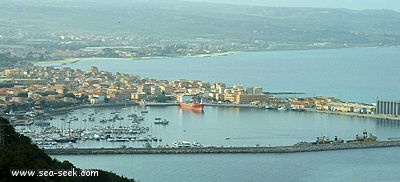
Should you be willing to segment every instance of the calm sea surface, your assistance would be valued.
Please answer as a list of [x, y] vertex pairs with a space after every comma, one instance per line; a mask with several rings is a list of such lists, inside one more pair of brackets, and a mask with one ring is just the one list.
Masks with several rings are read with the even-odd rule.
[[95, 168], [109, 170], [140, 181], [228, 181], [303, 181], [305, 182], [330, 181], [334, 182], [339, 181], [360, 182], [371, 181], [398, 181], [400, 178], [400, 171], [399, 166], [400, 158], [399, 154], [400, 148], [389, 148], [385, 149], [373, 149], [319, 152], [282, 154], [220, 154], [200, 155], [189, 154], [179, 155], [99, 155], [79, 156], [73, 155], [55, 156], [60, 160], [68, 160], [79, 167], [86, 168]]
[[[96, 66], [102, 70], [135, 74], [145, 77], [173, 80], [182, 78], [203, 80], [211, 83], [217, 81], [225, 82], [229, 85], [240, 84], [247, 86], [262, 85], [265, 91], [288, 91], [305, 92], [310, 95], [334, 96], [344, 100], [371, 103], [378, 97], [399, 100], [400, 83], [399, 67], [400, 48], [352, 48], [348, 49], [239, 53], [229, 56], [198, 58], [170, 58], [150, 60], [95, 60], [78, 62], [67, 66], [86, 70], [91, 66]], [[400, 177], [399, 165], [400, 161], [400, 148], [373, 149], [284, 154], [269, 154], [155, 155], [117, 155], [53, 156], [61, 160], [69, 160], [79, 168], [99, 168], [142, 181], [323, 181], [398, 181]], [[108, 116], [117, 109], [124, 118], [129, 114], [145, 109], [149, 111], [142, 125], [150, 128], [151, 134], [162, 138], [163, 142], [152, 142], [153, 146], [168, 144], [178, 140], [198, 141], [205, 145], [224, 146], [253, 146], [257, 144], [264, 146], [292, 145], [300, 141], [314, 141], [317, 136], [338, 136], [345, 140], [353, 139], [355, 135], [365, 130], [377, 135], [382, 141], [390, 137], [400, 137], [400, 122], [301, 112], [283, 112], [241, 108], [205, 107], [205, 112], [201, 114], [181, 110], [177, 107], [148, 107], [132, 106], [124, 109], [118, 108], [90, 108], [74, 111], [69, 114], [84, 118], [86, 114], [95, 110], [100, 115]], [[71, 122], [71, 128], [87, 128], [107, 125], [120, 126], [129, 124], [125, 120], [113, 123], [101, 124], [97, 121], [93, 122]], [[86, 141], [75, 144], [79, 147], [119, 147], [121, 143]], [[167, 118], [171, 122], [166, 127], [152, 124], [155, 117]], [[58, 115], [52, 123], [59, 127], [67, 127], [60, 119], [68, 116]], [[127, 147], [139, 147], [143, 145], [135, 142], [126, 142]]]
[[194, 79], [206, 81], [213, 83], [217, 81], [226, 82], [230, 87], [234, 84], [249, 86], [262, 85], [265, 91], [276, 92], [285, 91], [304, 92], [312, 96], [333, 96], [346, 101], [364, 102], [369, 103], [375, 102], [376, 97], [387, 99], [400, 99], [398, 94], [400, 90], [400, 76], [399, 72], [400, 64], [400, 47], [392, 48], [360, 48], [317, 50], [285, 51], [261, 52], [251, 52], [239, 53], [228, 56], [197, 58], [168, 58], [148, 60], [95, 60], [83, 61], [66, 65], [72, 67], [87, 70], [92, 66], [96, 66], [102, 70], [110, 71], [114, 73], [119, 72], [139, 75], [143, 77], [172, 80], [181, 79]]

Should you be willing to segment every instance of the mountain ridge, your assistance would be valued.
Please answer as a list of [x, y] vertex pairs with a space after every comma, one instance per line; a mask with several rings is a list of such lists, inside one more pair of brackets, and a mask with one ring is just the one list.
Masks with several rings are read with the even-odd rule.
[[55, 33], [89, 33], [126, 34], [139, 34], [161, 39], [188, 39], [201, 38], [225, 40], [246, 41], [262, 40], [268, 42], [278, 42], [311, 43], [317, 42], [354, 43], [360, 44], [367, 43], [397, 45], [400, 41], [400, 33], [396, 30], [400, 30], [400, 13], [392, 10], [362, 10], [315, 8], [291, 8], [256, 6], [232, 5], [181, 1], [177, 2], [153, 0], [149, 1], [120, 1], [116, 3], [89, 0], [83, 1], [59, 1], [38, 0], [31, 2], [15, 2], [5, 1], [1, 3], [2, 18], [0, 18], [0, 24], [4, 26], [0, 31], [4, 32], [17, 29], [22, 30]]

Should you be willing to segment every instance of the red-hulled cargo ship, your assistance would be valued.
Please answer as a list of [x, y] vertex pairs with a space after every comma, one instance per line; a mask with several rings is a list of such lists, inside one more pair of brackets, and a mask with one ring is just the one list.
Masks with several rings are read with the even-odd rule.
[[178, 102], [180, 106], [184, 109], [189, 109], [199, 111], [203, 111], [204, 105], [203, 103], [190, 103]]

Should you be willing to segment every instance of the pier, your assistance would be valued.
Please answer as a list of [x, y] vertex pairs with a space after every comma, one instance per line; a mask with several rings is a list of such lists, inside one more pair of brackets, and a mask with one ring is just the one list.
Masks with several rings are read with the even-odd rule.
[[204, 103], [205, 106], [221, 107], [230, 107], [245, 108], [258, 108], [260, 107], [256, 105], [242, 104], [223, 104], [225, 103], [218, 104]]
[[320, 113], [329, 114], [333, 114], [347, 116], [356, 117], [367, 118], [378, 119], [387, 120], [391, 120], [400, 121], [400, 117], [393, 116], [389, 115], [377, 114], [360, 114], [351, 112], [347, 112], [331, 111], [324, 111], [313, 109], [306, 108], [304, 111], [311, 112]]
[[150, 102], [144, 102], [146, 103], [141, 103], [142, 105], [147, 106], [179, 106], [179, 104], [177, 103], [167, 103], [169, 102], [165, 103]]
[[105, 154], [212, 154], [225, 153], [223, 154], [232, 153], [284, 153], [307, 152], [327, 151], [338, 150], [361, 149], [372, 148], [395, 147], [400, 147], [400, 141], [378, 141], [376, 142], [370, 142], [348, 143], [329, 144], [311, 145], [287, 146], [265, 147], [221, 147], [179, 148], [77, 148], [55, 149], [45, 149], [45, 152], [50, 155], [82, 155]]

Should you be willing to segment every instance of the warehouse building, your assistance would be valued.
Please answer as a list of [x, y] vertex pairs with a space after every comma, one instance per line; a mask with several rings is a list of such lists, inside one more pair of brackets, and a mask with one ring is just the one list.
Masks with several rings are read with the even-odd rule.
[[393, 115], [398, 116], [400, 113], [400, 101], [394, 101], [382, 100], [378, 100], [376, 106], [376, 114], [382, 114]]

